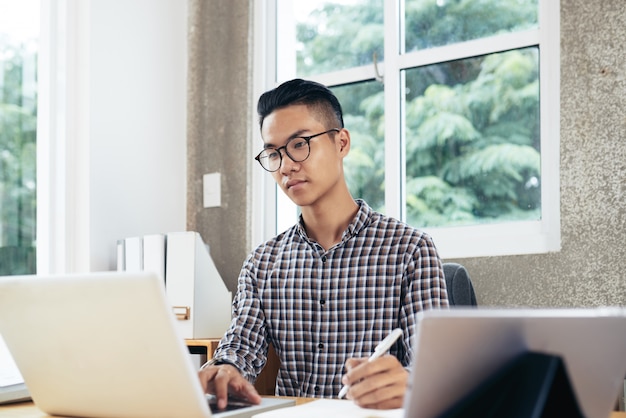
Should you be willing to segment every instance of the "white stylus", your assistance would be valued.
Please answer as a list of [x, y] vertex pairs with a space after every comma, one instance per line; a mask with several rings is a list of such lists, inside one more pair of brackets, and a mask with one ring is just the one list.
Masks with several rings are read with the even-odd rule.
[[[373, 354], [369, 357], [368, 361], [372, 361], [378, 358], [387, 352], [391, 347], [403, 333], [402, 329], [396, 328], [382, 341], [377, 345], [375, 349]], [[343, 398], [347, 393], [349, 389], [349, 386], [343, 386], [341, 390], [338, 395], [338, 398]]]

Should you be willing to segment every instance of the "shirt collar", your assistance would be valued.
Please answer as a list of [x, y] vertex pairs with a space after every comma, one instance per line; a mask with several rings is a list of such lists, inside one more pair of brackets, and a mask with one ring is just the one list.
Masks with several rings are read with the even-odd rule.
[[[359, 207], [358, 211], [346, 229], [343, 233], [341, 242], [345, 242], [352, 237], [357, 235], [371, 223], [371, 218], [374, 213], [373, 209], [362, 199], [355, 199], [356, 202]], [[299, 221], [296, 227], [299, 235], [308, 241], [310, 241], [305, 229], [302, 214], [299, 214]]]

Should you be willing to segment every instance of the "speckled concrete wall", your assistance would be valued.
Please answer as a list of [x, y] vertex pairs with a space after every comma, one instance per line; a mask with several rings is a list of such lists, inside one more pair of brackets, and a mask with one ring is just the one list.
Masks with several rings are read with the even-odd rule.
[[[252, 98], [251, 89], [251, 39], [250, 34], [251, 2], [247, 0], [189, 0], [189, 19], [188, 120], [187, 229], [198, 231], [209, 246], [213, 260], [228, 287], [234, 292], [239, 271], [249, 249], [248, 203], [249, 149], [249, 124]], [[221, 172], [221, 208], [203, 208], [202, 193], [202, 178], [205, 173]]]
[[[557, 306], [564, 307], [610, 305], [626, 305], [626, 0], [561, 0], [561, 206], [562, 250], [551, 254], [479, 258], [455, 260], [464, 264], [473, 278], [480, 304], [498, 306]], [[189, 175], [188, 228], [200, 230], [210, 244], [219, 269], [230, 287], [234, 289], [237, 273], [246, 254], [248, 222], [247, 166], [239, 158], [246, 151], [248, 114], [253, 105], [249, 87], [250, 55], [248, 20], [252, 11], [252, 1], [190, 0], [190, 44]], [[218, 209], [201, 209], [201, 174], [220, 170], [224, 175], [225, 206]]]

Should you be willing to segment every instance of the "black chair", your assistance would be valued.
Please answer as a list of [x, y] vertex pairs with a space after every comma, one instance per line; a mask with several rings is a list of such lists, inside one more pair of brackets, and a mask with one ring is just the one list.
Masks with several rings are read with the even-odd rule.
[[467, 271], [463, 266], [457, 263], [443, 263], [444, 275], [446, 283], [450, 306], [477, 306], [477, 301], [474, 289], [471, 280]]

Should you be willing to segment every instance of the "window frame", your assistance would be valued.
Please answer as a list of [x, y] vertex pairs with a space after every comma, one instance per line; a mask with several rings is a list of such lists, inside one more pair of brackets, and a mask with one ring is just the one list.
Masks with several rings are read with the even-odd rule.
[[89, 42], [89, 3], [81, 0], [41, 0], [40, 47], [38, 69], [37, 169], [37, 275], [83, 272], [89, 271], [89, 154], [88, 140], [89, 134]]
[[[544, 253], [560, 251], [560, 183], [559, 179], [560, 149], [560, 1], [538, 0], [538, 28], [522, 32], [510, 33], [402, 54], [402, 37], [393, 35], [400, 33], [403, 1], [384, 1], [385, 38], [384, 43], [384, 61], [378, 63], [378, 70], [384, 77], [385, 89], [385, 118], [387, 122], [385, 128], [385, 209], [386, 215], [405, 220], [406, 203], [403, 188], [405, 181], [405, 153], [402, 139], [403, 123], [403, 102], [400, 97], [403, 70], [437, 63], [527, 47], [539, 47], [541, 163], [541, 197], [542, 217], [535, 221], [521, 221], [446, 228], [420, 228], [433, 237], [442, 258], [459, 258]], [[252, 243], [257, 244], [277, 234], [295, 222], [295, 207], [277, 188], [271, 176], [261, 174], [262, 169], [250, 158], [252, 164], [253, 208], [264, 208], [252, 214]], [[273, 76], [277, 72], [276, 54], [277, 41], [276, 12], [280, 0], [263, 0], [254, 3], [254, 27], [253, 88], [255, 97], [291, 77], [285, 76], [277, 81]], [[314, 76], [309, 78], [331, 87], [343, 84], [375, 79], [373, 64]], [[253, 111], [251, 156], [260, 146], [258, 122]], [[278, 216], [278, 209], [291, 206]], [[285, 48], [283, 36], [280, 47]]]

